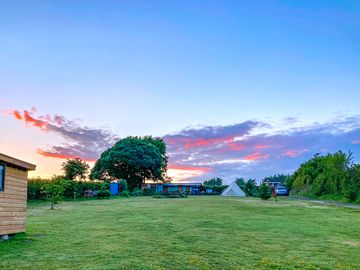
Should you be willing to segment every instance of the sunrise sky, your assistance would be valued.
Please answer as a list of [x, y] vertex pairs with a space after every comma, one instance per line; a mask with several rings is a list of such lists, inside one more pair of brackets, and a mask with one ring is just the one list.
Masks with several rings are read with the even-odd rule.
[[228, 183], [241, 176], [258, 178], [277, 173], [291, 173], [304, 161], [316, 153], [324, 153], [340, 150], [354, 152], [355, 162], [360, 160], [360, 1], [333, 1], [270, 1], [61, 1], [0, 1], [0, 152], [37, 164], [37, 170], [30, 175], [46, 177], [60, 173], [60, 166], [65, 158], [78, 157], [92, 162], [118, 139], [130, 135], [149, 135], [165, 137], [170, 158], [169, 173], [177, 181], [197, 181], [216, 176], [221, 177]]

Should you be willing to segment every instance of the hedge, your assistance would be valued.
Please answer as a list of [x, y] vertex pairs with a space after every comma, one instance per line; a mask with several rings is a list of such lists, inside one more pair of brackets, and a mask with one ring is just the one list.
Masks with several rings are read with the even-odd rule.
[[40, 179], [30, 179], [28, 182], [28, 200], [45, 200], [45, 196], [42, 191], [45, 189], [46, 185], [48, 185], [50, 181], [66, 181], [64, 196], [66, 198], [75, 198], [84, 197], [85, 190], [97, 191], [104, 190], [109, 190], [109, 182], [98, 182], [90, 181], [86, 182], [69, 180], [63, 179]]

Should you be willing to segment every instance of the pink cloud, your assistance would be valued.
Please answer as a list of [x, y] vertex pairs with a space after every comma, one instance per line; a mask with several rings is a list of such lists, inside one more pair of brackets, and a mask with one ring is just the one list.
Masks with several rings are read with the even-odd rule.
[[255, 145], [254, 148], [257, 149], [265, 149], [271, 147], [269, 145], [261, 144], [257, 144], [259, 145]]
[[251, 161], [262, 159], [267, 159], [271, 156], [268, 154], [261, 154], [261, 152], [259, 151], [257, 151], [253, 153], [244, 157], [245, 160], [253, 160]]
[[25, 123], [28, 125], [30, 124], [31, 125], [35, 127], [37, 127], [43, 130], [47, 130], [48, 128], [49, 122], [37, 119], [32, 116], [31, 117], [31, 113], [25, 110], [23, 114]]
[[227, 141], [227, 144], [230, 150], [236, 151], [240, 151], [246, 148], [245, 147], [244, 145], [233, 141], [229, 141], [228, 143]]
[[15, 110], [14, 112], [13, 110], [13, 116], [18, 120], [22, 120], [23, 118], [20, 112], [19, 112]]
[[52, 146], [47, 150], [38, 149], [37, 153], [43, 156], [47, 157], [63, 159], [79, 157], [87, 161], [95, 161], [105, 149], [109, 148], [118, 138], [111, 132], [107, 130], [96, 128], [83, 127], [74, 121], [68, 121], [65, 117], [57, 115], [48, 115], [50, 114], [40, 115], [37, 114], [37, 110], [34, 106], [29, 110], [25, 110], [21, 112], [17, 110], [7, 110], [1, 112], [5, 115], [13, 116], [16, 120], [25, 122], [26, 127], [33, 127], [41, 129], [43, 131], [50, 132], [58, 135], [67, 140], [68, 144], [57, 146]]
[[221, 143], [227, 142], [232, 140], [234, 138], [232, 137], [220, 137], [218, 138], [201, 138], [185, 140], [184, 144], [184, 148], [187, 149], [195, 148], [200, 147], [205, 147], [215, 145]]
[[[57, 152], [45, 151], [41, 149], [37, 149], [37, 153], [45, 157], [56, 158], [63, 159], [67, 159], [78, 158], [80, 157], [76, 155], [66, 154], [59, 153]], [[82, 157], [82, 159], [88, 162], [94, 162], [97, 160], [95, 159], [91, 159]]]
[[309, 151], [309, 150], [305, 148], [306, 149], [289, 149], [282, 153], [282, 156], [289, 157], [297, 157]]
[[195, 171], [208, 172], [212, 170], [211, 168], [207, 167], [202, 167], [190, 165], [188, 165], [172, 164], [168, 166], [168, 169], [178, 170], [191, 171]]

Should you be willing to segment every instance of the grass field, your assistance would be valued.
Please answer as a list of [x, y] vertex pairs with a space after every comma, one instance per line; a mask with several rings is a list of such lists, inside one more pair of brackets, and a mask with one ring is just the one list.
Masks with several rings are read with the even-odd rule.
[[318, 205], [299, 201], [281, 200], [277, 202], [251, 199], [212, 196], [207, 197], [193, 197], [186, 199], [156, 199], [144, 197], [81, 201], [60, 203], [57, 210], [48, 210], [48, 204], [30, 204], [28, 214], [27, 234], [18, 235], [10, 241], [0, 242], [0, 269], [234, 269], [360, 269], [360, 210]]

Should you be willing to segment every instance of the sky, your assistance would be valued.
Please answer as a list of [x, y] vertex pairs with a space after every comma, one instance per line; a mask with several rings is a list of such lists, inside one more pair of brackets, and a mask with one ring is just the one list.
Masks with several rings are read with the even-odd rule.
[[228, 184], [238, 177], [261, 179], [265, 176], [280, 173], [291, 173], [303, 162], [315, 154], [339, 151], [353, 151], [356, 162], [360, 162], [360, 2], [356, 0], [266, 1], [80, 1], [36, 1], [0, 0], [0, 152], [34, 163], [38, 168], [31, 176], [49, 177], [60, 172], [61, 163], [68, 158], [79, 157], [93, 164], [100, 154], [117, 140], [130, 135], [136, 136], [150, 135], [163, 137], [168, 144], [169, 166], [168, 174], [176, 181], [197, 181], [219, 176]]

